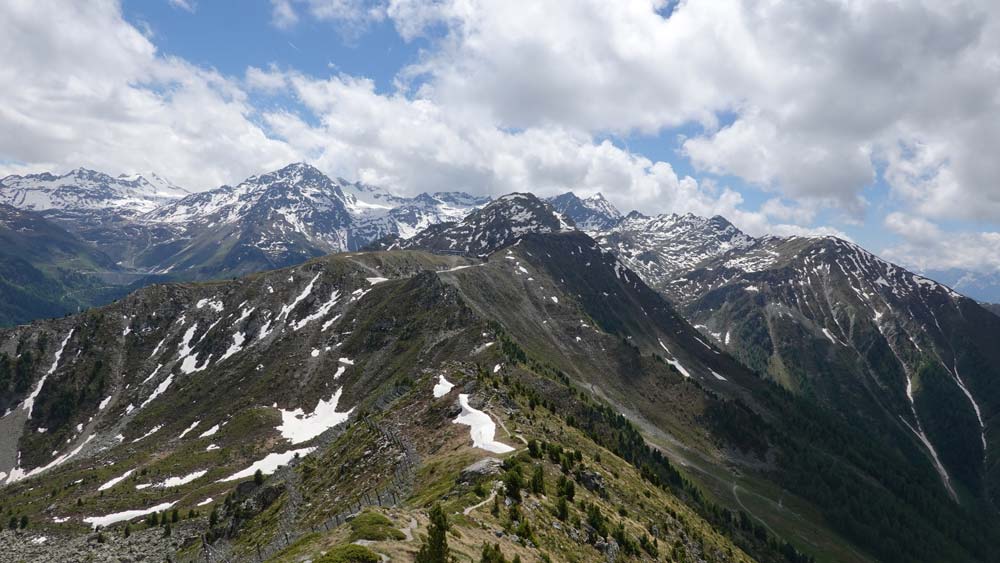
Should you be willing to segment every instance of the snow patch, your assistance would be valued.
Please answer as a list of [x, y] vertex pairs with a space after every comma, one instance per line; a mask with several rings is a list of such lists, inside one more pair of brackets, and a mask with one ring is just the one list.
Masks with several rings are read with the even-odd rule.
[[[690, 378], [692, 376], [690, 374], [678, 360], [674, 359], [666, 359], [667, 363], [671, 365], [677, 369], [684, 377]], [[657, 340], [660, 345], [667, 353], [672, 355], [669, 350], [661, 340]]]
[[222, 479], [217, 482], [228, 482], [253, 476], [259, 469], [263, 475], [269, 475], [276, 471], [280, 466], [288, 464], [296, 455], [303, 457], [314, 451], [316, 447], [310, 447], [301, 449], [269, 454], [264, 458], [255, 462], [247, 468]]
[[54, 360], [48, 371], [43, 375], [27, 398], [23, 401], [22, 406], [27, 412], [27, 418], [30, 420], [33, 410], [33, 405], [47, 378], [56, 371], [60, 360], [64, 350], [75, 329], [71, 329], [62, 342], [59, 349], [56, 351]]
[[161, 382], [150, 396], [140, 405], [140, 409], [144, 407], [155, 399], [168, 389], [167, 388], [171, 385], [174, 376], [171, 372], [171, 374]]
[[[317, 320], [326, 316], [338, 302], [340, 294], [339, 290], [334, 289], [332, 292], [330, 298], [313, 313], [292, 324], [293, 331], [297, 331], [304, 327], [312, 321]], [[323, 330], [326, 330], [328, 323], [324, 323]]]
[[162, 425], [156, 425], [150, 430], [145, 434], [134, 440], [131, 441], [134, 443], [144, 439], [144, 438], [148, 437], [157, 432], [164, 426]]
[[472, 351], [472, 355], [476, 355], [480, 353], [489, 348], [495, 344], [495, 342], [488, 342], [479, 346]]
[[152, 485], [153, 487], [160, 488], [168, 488], [180, 486], [194, 481], [203, 476], [207, 473], [207, 470], [199, 470], [184, 476], [178, 477], [171, 477], [159, 483]]
[[26, 472], [19, 467], [13, 468], [7, 476], [6, 483], [12, 483], [41, 473], [47, 470], [62, 464], [79, 453], [95, 436], [92, 434], [85, 439], [83, 443], [73, 450], [58, 457], [45, 466], [39, 467]]
[[127, 471], [119, 477], [113, 478], [98, 487], [98, 491], [102, 491], [107, 490], [129, 477], [135, 470], [134, 468]]
[[242, 332], [236, 332], [233, 336], [233, 342], [224, 354], [219, 359], [217, 363], [225, 360], [241, 351], [247, 337]]
[[442, 375], [439, 375], [439, 379], [438, 383], [434, 385], [433, 390], [433, 394], [434, 398], [439, 398], [444, 396], [448, 394], [454, 386], [452, 383], [448, 382], [446, 378]]
[[470, 407], [468, 402], [469, 394], [459, 394], [459, 400], [462, 411], [453, 422], [459, 424], [470, 426], [470, 434], [473, 441], [473, 446], [495, 453], [505, 453], [515, 450], [510, 446], [494, 440], [496, 426], [488, 414]]
[[171, 508], [177, 501], [167, 503], [163, 503], [144, 509], [132, 510], [101, 516], [87, 517], [82, 520], [95, 528], [100, 527], [106, 527], [117, 522], [130, 520], [156, 512], [159, 512]]
[[197, 356], [191, 356], [192, 349], [191, 342], [198, 325], [196, 323], [186, 331], [178, 352], [178, 359], [181, 363], [180, 369], [183, 373], [188, 374], [203, 370], [208, 366], [208, 360], [200, 366], [197, 365]]
[[200, 424], [200, 420], [196, 420], [179, 435], [177, 439], [181, 439]]
[[217, 312], [222, 312], [224, 308], [223, 304], [219, 300], [215, 298], [205, 298], [200, 300], [196, 304], [196, 308], [201, 309], [207, 306]]
[[154, 349], [149, 358], [153, 358], [157, 354], [164, 343], [166, 339], [165, 338], [160, 340]]
[[282, 435], [294, 445], [302, 443], [312, 439], [329, 429], [334, 427], [348, 419], [353, 409], [343, 412], [336, 411], [342, 392], [340, 387], [328, 401], [320, 400], [317, 404], [312, 413], [306, 414], [300, 407], [290, 411], [279, 409], [283, 423], [276, 428]]
[[303, 300], [311, 294], [316, 281], [319, 277], [321, 273], [317, 273], [314, 277], [304, 289], [290, 304], [283, 306], [277, 318], [279, 320], [287, 317], [290, 312]]
[[823, 334], [834, 344], [843, 345], [843, 343], [833, 336], [833, 334], [828, 329], [824, 327], [822, 330]]

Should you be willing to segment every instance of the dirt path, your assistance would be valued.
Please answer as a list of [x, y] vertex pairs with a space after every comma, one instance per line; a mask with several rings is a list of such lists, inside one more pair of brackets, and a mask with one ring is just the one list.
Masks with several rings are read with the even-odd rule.
[[735, 499], [739, 506], [751, 516], [762, 524], [770, 533], [776, 537], [782, 537], [773, 530], [764, 520], [757, 516], [743, 503], [738, 494], [738, 486], [735, 481], [733, 483], [732, 492]]
[[500, 425], [509, 438], [515, 438], [527, 445], [528, 441], [524, 437], [519, 434], [515, 434], [509, 431], [501, 418], [491, 411], [487, 409], [483, 409], [483, 412], [485, 412]]
[[496, 496], [498, 488], [499, 488], [500, 482], [496, 482], [492, 490], [490, 495], [486, 499], [481, 502], [474, 505], [468, 507], [463, 510], [463, 515], [469, 515], [473, 511], [478, 508], [483, 506], [490, 502], [492, 502]]
[[413, 533], [416, 529], [418, 524], [415, 518], [411, 517], [408, 526], [402, 529], [402, 531], [406, 537], [405, 536], [405, 541], [410, 542], [414, 541], [414, 533]]

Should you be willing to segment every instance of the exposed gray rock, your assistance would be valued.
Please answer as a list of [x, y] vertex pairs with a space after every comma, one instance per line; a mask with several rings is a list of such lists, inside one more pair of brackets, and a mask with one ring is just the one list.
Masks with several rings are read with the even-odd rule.
[[483, 477], [497, 475], [501, 474], [502, 462], [499, 458], [487, 457], [476, 462], [462, 469], [460, 473], [459, 481], [468, 483], [479, 480]]

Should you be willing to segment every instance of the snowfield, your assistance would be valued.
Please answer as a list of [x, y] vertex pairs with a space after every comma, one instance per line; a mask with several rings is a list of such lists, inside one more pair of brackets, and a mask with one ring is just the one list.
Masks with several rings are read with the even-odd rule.
[[460, 394], [458, 399], [463, 410], [453, 422], [457, 424], [462, 424], [470, 427], [470, 434], [473, 441], [473, 446], [482, 449], [495, 453], [507, 453], [513, 451], [513, 447], [495, 440], [496, 425], [487, 414], [471, 407], [468, 402], [469, 394]]
[[283, 423], [276, 428], [282, 435], [294, 445], [308, 441], [329, 429], [347, 420], [353, 409], [343, 412], [336, 411], [342, 391], [340, 387], [328, 401], [320, 400], [312, 413], [306, 414], [300, 407], [290, 411], [279, 409]]

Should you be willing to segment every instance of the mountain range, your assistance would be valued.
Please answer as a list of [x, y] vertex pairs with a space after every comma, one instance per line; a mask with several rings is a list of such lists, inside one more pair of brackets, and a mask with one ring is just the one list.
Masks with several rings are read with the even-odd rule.
[[[3, 235], [31, 252], [2, 257], [25, 262], [54, 284], [80, 283], [86, 298], [50, 305], [66, 309], [117, 300], [73, 315], [0, 330], [0, 506], [32, 523], [18, 534], [0, 534], [0, 551], [39, 559], [72, 554], [210, 560], [317, 558], [355, 539], [387, 557], [408, 561], [430, 530], [429, 507], [443, 505], [456, 533], [447, 535], [456, 552], [477, 560], [484, 543], [526, 560], [849, 561], [989, 561], [999, 544], [996, 446], [1000, 317], [944, 286], [833, 237], [750, 237], [719, 216], [621, 214], [602, 197], [508, 195], [491, 200], [452, 191], [402, 198], [376, 187], [330, 179], [309, 165], [298, 164], [219, 189], [132, 207], [111, 203], [92, 214], [74, 197], [27, 198], [49, 207], [6, 208]], [[13, 322], [54, 315], [47, 309], [23, 309], [25, 302], [48, 295], [42, 282], [26, 279], [9, 291], [39, 289], [18, 299]], [[179, 509], [184, 516], [144, 527], [125, 538], [126, 521]], [[379, 518], [386, 531], [377, 537], [359, 535], [357, 520]], [[108, 189], [86, 197], [113, 200], [123, 191]]]
[[132, 216], [153, 210], [160, 204], [185, 197], [191, 194], [154, 173], [113, 176], [83, 168], [79, 168], [59, 176], [48, 173], [34, 174], [24, 176], [12, 175], [0, 179], [0, 203], [28, 210], [80, 216], [97, 212]]
[[[69, 300], [62, 298], [68, 291], [80, 296], [76, 288], [65, 285], [59, 276], [42, 274], [46, 283], [35, 284], [48, 308], [39, 309], [40, 314], [14, 309], [6, 299], [0, 307], [0, 317], [6, 324], [25, 322], [46, 314], [62, 314], [107, 301], [111, 297], [156, 281], [230, 278], [243, 274], [292, 265], [328, 253], [355, 250], [389, 234], [409, 238], [429, 225], [463, 218], [469, 211], [487, 203], [488, 198], [453, 192], [424, 193], [412, 198], [400, 197], [378, 187], [329, 178], [313, 167], [300, 163], [229, 186], [192, 194], [154, 175], [117, 177], [80, 168], [60, 177], [48, 173], [0, 178], [0, 202], [31, 216], [36, 221], [64, 231], [98, 260], [100, 267], [85, 270], [86, 274], [105, 280], [102, 285], [120, 290]], [[25, 261], [33, 259], [12, 245], [10, 252]]]

